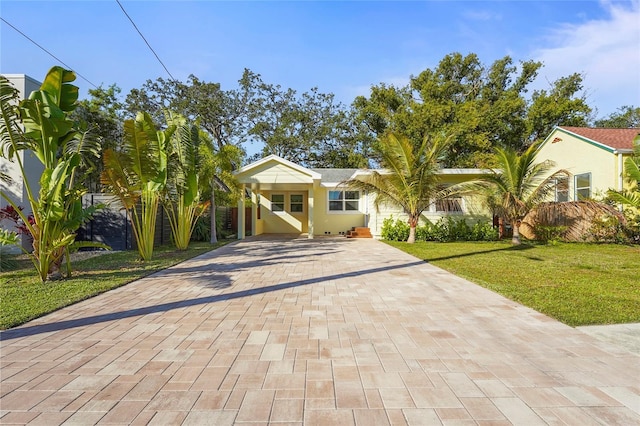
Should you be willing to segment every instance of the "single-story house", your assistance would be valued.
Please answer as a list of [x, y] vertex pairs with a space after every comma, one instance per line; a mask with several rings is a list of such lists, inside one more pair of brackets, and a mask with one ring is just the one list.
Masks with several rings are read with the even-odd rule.
[[[355, 227], [368, 228], [374, 237], [379, 237], [384, 219], [406, 217], [397, 206], [385, 206], [378, 211], [374, 206], [374, 195], [344, 187], [340, 183], [368, 171], [361, 169], [307, 168], [271, 154], [238, 170], [235, 174], [243, 189], [250, 192], [251, 228], [254, 235], [269, 234], [307, 234], [310, 239], [316, 236], [343, 234]], [[490, 213], [482, 212], [478, 201], [471, 198], [463, 197], [442, 202], [434, 202], [427, 211], [423, 213], [423, 218], [434, 222], [445, 216], [467, 217], [476, 221], [480, 216], [485, 220], [491, 220]], [[481, 169], [443, 169], [440, 173], [443, 186], [475, 179], [488, 172]], [[245, 237], [245, 198], [239, 202], [238, 239]]]
[[559, 181], [556, 187], [555, 201], [578, 201], [583, 199], [596, 198], [605, 194], [608, 189], [621, 190], [626, 186], [623, 178], [624, 162], [626, 158], [632, 155], [634, 143], [640, 143], [640, 129], [626, 128], [593, 128], [560, 126], [555, 128], [542, 143], [537, 155], [539, 161], [551, 161], [555, 164], [554, 169], [563, 169], [568, 171], [571, 177]]

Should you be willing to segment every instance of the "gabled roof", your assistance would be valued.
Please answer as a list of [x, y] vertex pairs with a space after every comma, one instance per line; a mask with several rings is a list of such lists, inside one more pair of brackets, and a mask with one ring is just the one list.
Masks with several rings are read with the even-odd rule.
[[235, 175], [240, 175], [245, 173], [250, 170], [258, 168], [263, 165], [270, 162], [275, 162], [286, 166], [303, 174], [308, 176], [313, 179], [319, 179], [321, 178], [320, 174], [310, 169], [304, 167], [285, 159], [273, 154], [247, 165], [239, 169], [234, 172]]
[[634, 141], [640, 134], [640, 129], [636, 128], [594, 128], [582, 127], [560, 126], [557, 129], [574, 135], [589, 142], [593, 142], [608, 148], [612, 151], [615, 150], [632, 150], [634, 146]]

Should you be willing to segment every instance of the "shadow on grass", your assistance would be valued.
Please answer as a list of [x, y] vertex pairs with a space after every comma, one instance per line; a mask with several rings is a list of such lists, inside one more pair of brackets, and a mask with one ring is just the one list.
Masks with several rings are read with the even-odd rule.
[[297, 287], [323, 282], [364, 275], [379, 272], [410, 267], [423, 264], [423, 260], [399, 265], [388, 266], [326, 276], [313, 278], [235, 292], [178, 301], [145, 307], [75, 319], [0, 331], [0, 341], [9, 340], [44, 333], [53, 332], [111, 321], [169, 311], [186, 307], [208, 304], [272, 292]]
[[[512, 246], [504, 248], [500, 248], [487, 250], [476, 251], [465, 253], [451, 255], [434, 258], [424, 258], [423, 260], [426, 262], [431, 262], [436, 261], [453, 259], [466, 257], [489, 253], [495, 252], [506, 251], [523, 251], [535, 248], [534, 246], [523, 244], [520, 245]], [[541, 259], [534, 259], [537, 260], [543, 260]]]

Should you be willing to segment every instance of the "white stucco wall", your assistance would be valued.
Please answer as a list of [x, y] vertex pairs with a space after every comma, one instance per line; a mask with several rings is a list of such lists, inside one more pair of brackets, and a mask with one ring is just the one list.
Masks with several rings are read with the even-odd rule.
[[[13, 202], [23, 207], [25, 212], [30, 213], [29, 203], [27, 193], [17, 161], [10, 161], [4, 158], [0, 158], [0, 170], [11, 178], [11, 182], [7, 183], [0, 181], [0, 191], [10, 196]], [[39, 160], [30, 152], [21, 151], [18, 154], [23, 163], [27, 177], [36, 198], [39, 190], [39, 179], [43, 171], [43, 167]], [[21, 99], [28, 97], [31, 92], [39, 89], [41, 83], [34, 79], [23, 74], [3, 74], [19, 91]], [[0, 222], [0, 226], [6, 229], [14, 230], [13, 224], [6, 220]], [[0, 197], [0, 208], [5, 208], [8, 204], [3, 197]], [[23, 247], [29, 249], [27, 241], [23, 241]]]

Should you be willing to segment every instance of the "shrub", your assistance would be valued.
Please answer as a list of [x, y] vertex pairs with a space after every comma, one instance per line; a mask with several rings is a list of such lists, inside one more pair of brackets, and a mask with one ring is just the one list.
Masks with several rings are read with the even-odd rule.
[[537, 240], [544, 242], [552, 243], [556, 243], [562, 240], [564, 235], [568, 228], [567, 226], [547, 226], [539, 224], [534, 225], [534, 233]]
[[393, 217], [389, 217], [391, 218], [384, 219], [382, 229], [381, 235], [384, 240], [393, 241], [406, 241], [408, 238], [410, 229], [409, 224], [405, 221], [398, 219], [394, 222]]
[[[441, 242], [464, 241], [494, 241], [498, 239], [498, 231], [490, 224], [486, 222], [479, 222], [471, 226], [468, 224], [464, 218], [455, 219], [450, 217], [440, 219], [435, 224], [429, 221], [423, 226], [416, 227], [416, 241], [430, 241]], [[391, 241], [406, 241], [409, 234], [409, 226], [406, 222], [399, 219], [388, 218], [383, 221], [382, 234], [383, 239]]]
[[593, 220], [588, 232], [584, 237], [585, 240], [589, 240], [600, 243], [609, 243], [626, 244], [631, 242], [633, 238], [633, 231], [629, 228], [617, 218], [610, 215], [606, 215]]

